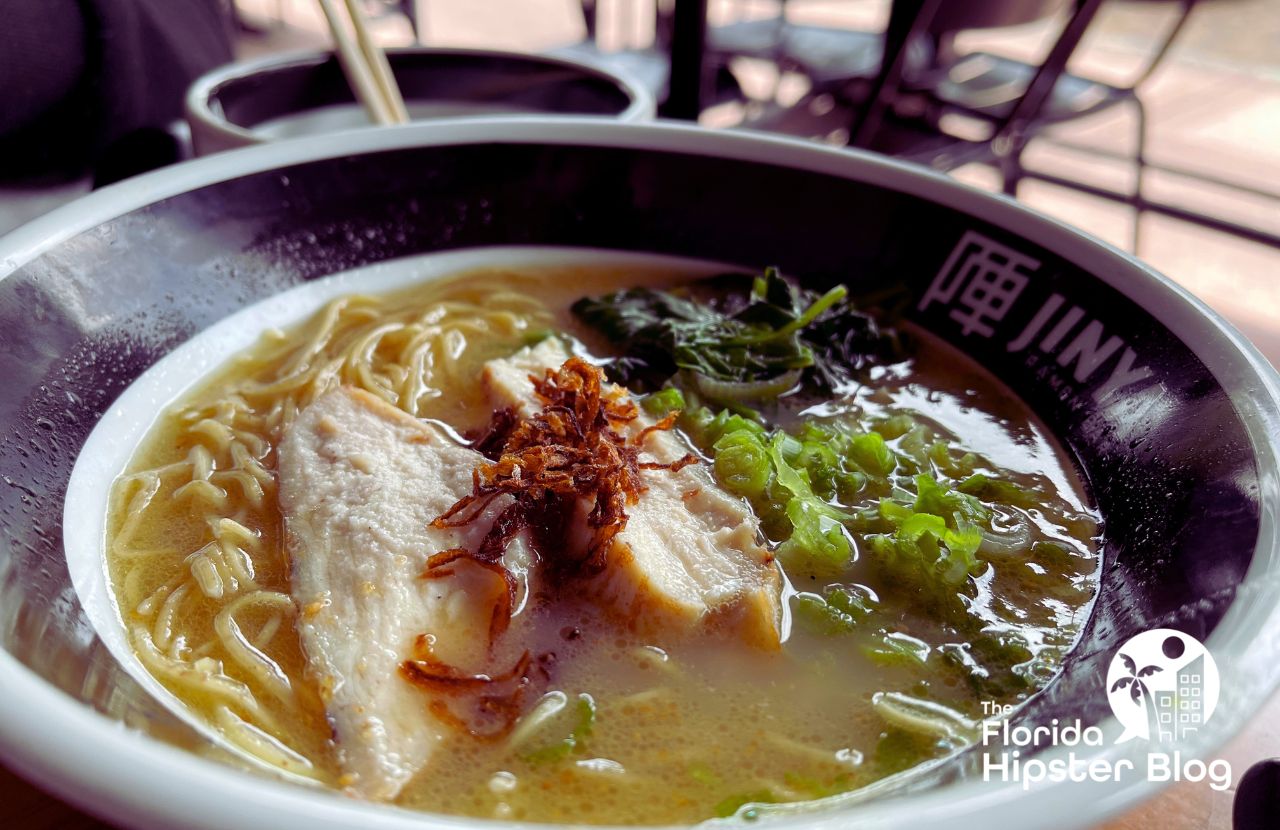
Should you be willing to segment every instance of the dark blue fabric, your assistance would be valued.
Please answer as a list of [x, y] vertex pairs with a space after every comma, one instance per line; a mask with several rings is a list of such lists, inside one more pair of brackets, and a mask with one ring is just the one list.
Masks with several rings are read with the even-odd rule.
[[82, 174], [110, 144], [140, 128], [163, 126], [181, 116], [184, 90], [200, 74], [232, 59], [229, 8], [225, 0], [41, 0], [0, 0], [0, 103], [0, 180], [36, 180]]

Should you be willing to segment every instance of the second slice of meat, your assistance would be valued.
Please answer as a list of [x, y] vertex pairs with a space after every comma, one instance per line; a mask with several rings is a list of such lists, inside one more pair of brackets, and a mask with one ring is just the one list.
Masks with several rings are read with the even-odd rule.
[[[693, 632], [711, 627], [769, 650], [780, 647], [781, 574], [770, 553], [760, 544], [758, 522], [747, 504], [718, 487], [706, 463], [694, 463], [674, 472], [663, 470], [644, 471], [646, 489], [628, 509], [628, 524], [612, 543], [604, 572], [590, 580], [586, 588], [601, 602], [638, 627]], [[488, 362], [484, 371], [485, 388], [495, 408], [510, 408], [526, 419], [540, 407], [530, 378], [559, 367], [570, 355], [558, 339], [548, 338], [507, 358]], [[650, 432], [642, 449], [651, 459], [668, 464], [682, 458], [689, 449], [670, 431]], [[631, 440], [654, 422], [642, 414], [623, 429]]]

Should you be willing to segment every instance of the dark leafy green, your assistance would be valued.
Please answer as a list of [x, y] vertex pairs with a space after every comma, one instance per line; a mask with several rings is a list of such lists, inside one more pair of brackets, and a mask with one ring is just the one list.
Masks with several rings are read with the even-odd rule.
[[[571, 309], [579, 319], [602, 334], [624, 355], [608, 366], [611, 379], [639, 393], [657, 389], [681, 369], [694, 374], [704, 395], [713, 399], [728, 397], [766, 399], [780, 392], [770, 381], [790, 380], [798, 370], [800, 381], [816, 391], [827, 392], [847, 381], [871, 360], [880, 361], [898, 355], [899, 345], [895, 335], [882, 333], [871, 317], [857, 310], [842, 285], [821, 294], [787, 281], [773, 267], [753, 280], [745, 305], [730, 311], [734, 304], [718, 307], [667, 291], [639, 288], [577, 301]], [[726, 389], [725, 385], [740, 385], [739, 389]]]

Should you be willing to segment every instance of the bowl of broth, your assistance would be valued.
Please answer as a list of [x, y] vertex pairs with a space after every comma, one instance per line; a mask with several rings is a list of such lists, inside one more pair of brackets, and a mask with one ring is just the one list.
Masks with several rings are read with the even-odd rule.
[[[652, 92], [627, 74], [574, 59], [494, 50], [429, 47], [388, 48], [388, 62], [404, 97], [410, 121], [498, 115], [591, 115], [630, 121], [652, 119], [657, 108]], [[371, 127], [368, 115], [355, 99], [334, 52], [304, 51], [226, 65], [197, 78], [187, 93], [185, 111], [196, 155], [272, 141]]]
[[1175, 751], [1179, 773], [1229, 787], [1214, 754], [1275, 688], [1277, 375], [1248, 343], [1188, 294], [1127, 256], [1020, 206], [892, 161], [775, 138], [585, 120], [471, 119], [266, 145], [197, 161], [105, 189], [8, 237], [0, 247], [5, 376], [4, 627], [0, 748], [9, 764], [61, 796], [124, 825], [453, 827], [504, 824], [655, 826], [761, 822], [796, 827], [1089, 826], [1151, 794], [1161, 783], [1153, 753]]

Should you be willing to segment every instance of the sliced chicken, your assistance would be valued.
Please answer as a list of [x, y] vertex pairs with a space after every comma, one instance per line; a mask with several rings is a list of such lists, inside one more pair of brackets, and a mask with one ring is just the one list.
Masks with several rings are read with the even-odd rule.
[[[484, 458], [448, 439], [439, 431], [367, 393], [344, 388], [327, 393], [301, 412], [279, 448], [280, 495], [292, 568], [291, 591], [300, 613], [298, 626], [309, 669], [323, 693], [347, 790], [364, 798], [390, 799], [429, 759], [449, 729], [429, 712], [431, 695], [400, 676], [399, 666], [414, 655], [415, 638], [424, 633], [434, 636], [433, 655], [449, 665], [477, 670], [486, 658], [489, 625], [500, 581], [479, 568], [462, 567], [449, 579], [421, 579], [427, 557], [456, 546], [474, 549], [507, 499], [500, 499], [477, 521], [457, 529], [431, 529], [430, 522], [472, 490], [471, 472]], [[516, 573], [528, 569], [527, 551], [516, 541], [503, 561]]]
[[[606, 570], [590, 582], [588, 589], [626, 620], [641, 628], [658, 626], [690, 631], [706, 626], [727, 631], [763, 648], [780, 647], [781, 572], [759, 540], [758, 522], [748, 506], [717, 486], [707, 465], [699, 462], [673, 472], [662, 470], [644, 472], [647, 490], [627, 509], [629, 521], [610, 548]], [[530, 375], [542, 377], [547, 369], [559, 368], [569, 355], [561, 341], [550, 337], [509, 357], [486, 364], [482, 381], [495, 408], [510, 407], [525, 418], [539, 409]], [[643, 447], [647, 455], [664, 464], [682, 458], [690, 449], [671, 431], [650, 432]], [[642, 414], [627, 426], [631, 438], [654, 421]]]
[[523, 348], [509, 357], [486, 362], [482, 375], [482, 382], [490, 402], [495, 409], [512, 408], [519, 417], [528, 418], [541, 409], [540, 404], [535, 395], [530, 375], [541, 378], [547, 370], [559, 367], [571, 356], [561, 341], [554, 337], [547, 337], [535, 345]]
[[[402, 663], [418, 656], [419, 635], [430, 634], [432, 658], [463, 671], [488, 671], [489, 631], [496, 600], [505, 587], [488, 571], [463, 565], [448, 579], [422, 579], [428, 557], [456, 547], [474, 551], [510, 497], [496, 499], [479, 518], [457, 528], [433, 529], [430, 522], [472, 491], [472, 472], [485, 458], [366, 392], [343, 388], [322, 396], [299, 414], [279, 448], [280, 497], [292, 570], [291, 591], [300, 611], [298, 628], [310, 671], [322, 691], [347, 791], [371, 799], [390, 799], [425, 765], [452, 728], [432, 713], [433, 695], [401, 675]], [[689, 631], [718, 627], [767, 649], [779, 646], [780, 572], [758, 540], [757, 522], [745, 504], [721, 490], [700, 462], [677, 471], [645, 471], [647, 489], [628, 511], [629, 522], [610, 547], [606, 571], [588, 581], [587, 592], [637, 626]], [[560, 342], [551, 339], [486, 367], [484, 381], [495, 406], [510, 406], [526, 417], [539, 407], [528, 375], [559, 367], [568, 356]], [[687, 449], [675, 435], [656, 431], [645, 440], [646, 455], [665, 463], [682, 458]], [[527, 592], [534, 566], [522, 538], [514, 540], [502, 560]], [[651, 421], [643, 417], [627, 426], [633, 437]], [[589, 533], [584, 522], [572, 544], [584, 544]]]

